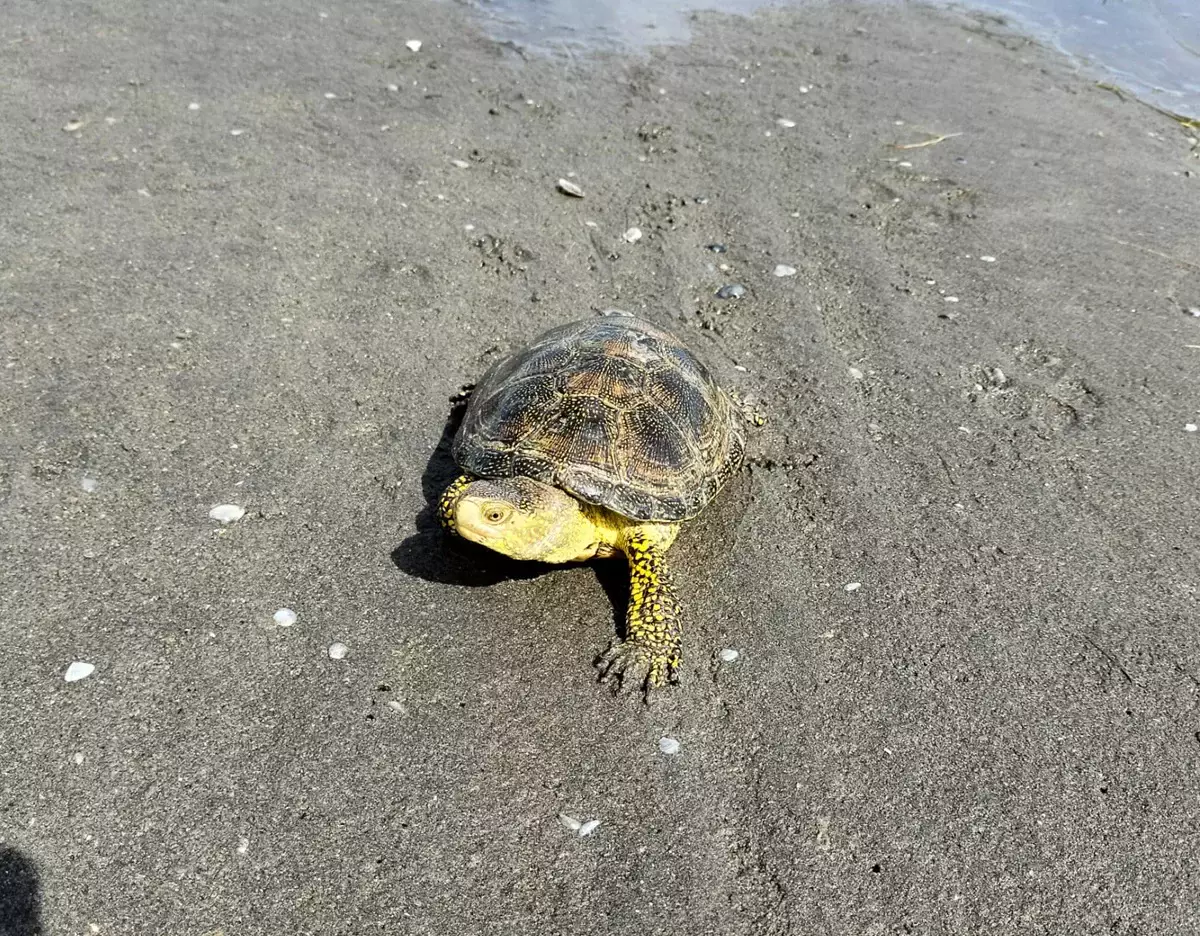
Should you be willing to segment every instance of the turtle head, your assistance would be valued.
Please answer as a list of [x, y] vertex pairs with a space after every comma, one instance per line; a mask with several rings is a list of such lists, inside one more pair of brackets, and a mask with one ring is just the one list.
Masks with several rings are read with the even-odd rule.
[[516, 559], [560, 563], [586, 559], [595, 555], [601, 535], [585, 512], [580, 502], [558, 488], [526, 477], [513, 477], [500, 479], [457, 481], [447, 490], [443, 508], [452, 529], [465, 538]]

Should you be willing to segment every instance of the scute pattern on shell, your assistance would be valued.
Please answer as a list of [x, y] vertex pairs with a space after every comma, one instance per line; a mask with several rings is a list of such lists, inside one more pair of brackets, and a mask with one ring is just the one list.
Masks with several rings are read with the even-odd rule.
[[493, 365], [475, 388], [454, 443], [453, 455], [463, 470], [484, 478], [527, 476], [560, 487], [584, 501], [597, 504], [634, 519], [672, 521], [695, 517], [742, 462], [743, 440], [732, 402], [694, 355], [671, 334], [635, 317], [614, 317], [578, 321], [549, 330], [522, 351]]

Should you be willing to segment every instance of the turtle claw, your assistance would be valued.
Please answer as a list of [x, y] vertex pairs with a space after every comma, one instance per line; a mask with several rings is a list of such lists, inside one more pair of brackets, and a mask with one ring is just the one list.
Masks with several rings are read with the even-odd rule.
[[613, 682], [620, 688], [637, 688], [648, 697], [651, 690], [678, 681], [679, 654], [677, 650], [665, 652], [633, 640], [617, 640], [597, 660], [601, 682]]

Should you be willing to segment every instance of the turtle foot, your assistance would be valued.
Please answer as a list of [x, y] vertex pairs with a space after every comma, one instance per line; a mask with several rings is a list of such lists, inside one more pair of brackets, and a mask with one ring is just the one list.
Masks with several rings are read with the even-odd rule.
[[648, 695], [650, 691], [678, 681], [678, 668], [681, 661], [678, 646], [655, 647], [635, 640], [617, 640], [597, 659], [601, 682], [615, 682], [619, 687], [639, 690]]

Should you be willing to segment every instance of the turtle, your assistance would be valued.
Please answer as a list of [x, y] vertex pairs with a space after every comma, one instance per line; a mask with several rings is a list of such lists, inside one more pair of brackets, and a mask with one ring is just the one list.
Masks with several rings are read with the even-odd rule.
[[601, 679], [639, 687], [644, 693], [677, 680], [681, 661], [681, 615], [665, 555], [683, 523], [696, 517], [741, 466], [744, 450], [739, 408], [696, 356], [673, 334], [641, 318], [624, 314], [573, 321], [547, 330], [523, 349], [493, 364], [468, 396], [463, 418], [452, 444], [452, 455], [462, 473], [445, 488], [436, 511], [445, 530], [519, 560], [565, 563], [623, 554], [629, 564], [630, 590], [624, 639], [617, 638], [596, 660]]

